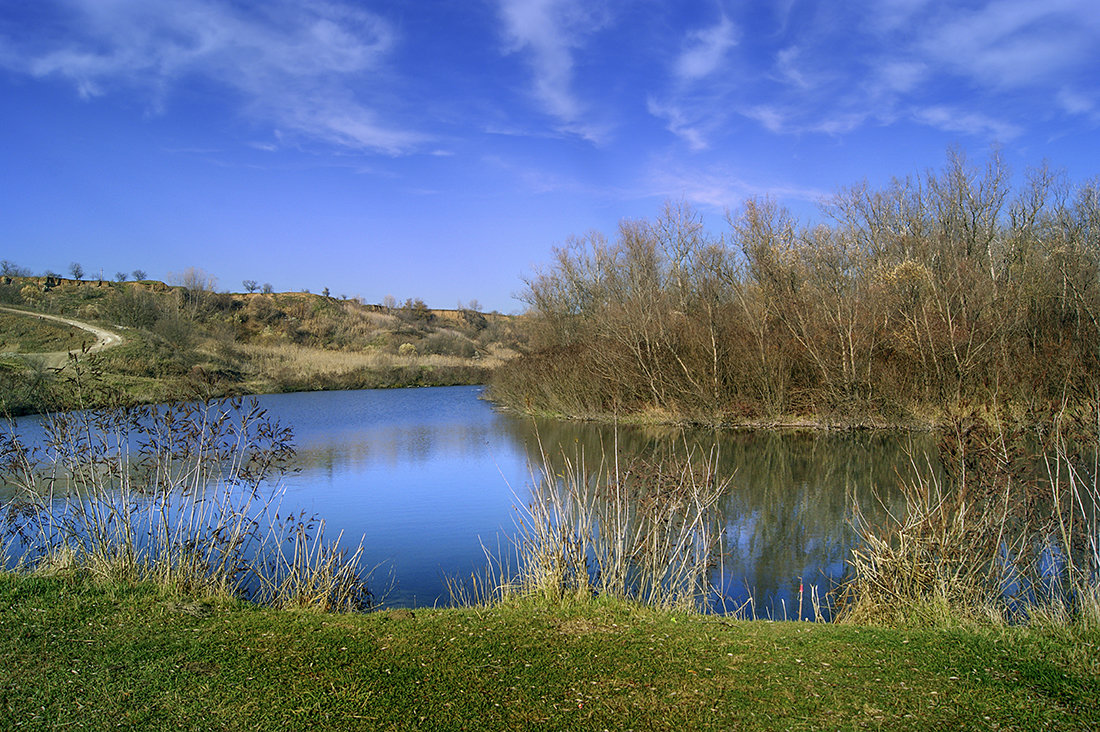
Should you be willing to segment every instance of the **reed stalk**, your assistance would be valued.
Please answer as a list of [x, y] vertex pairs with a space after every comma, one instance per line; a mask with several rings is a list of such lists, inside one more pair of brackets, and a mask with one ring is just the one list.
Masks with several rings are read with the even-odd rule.
[[[1100, 409], [1092, 426], [1059, 414], [1044, 435], [1021, 435], [971, 424], [955, 430], [942, 451], [951, 482], [948, 486], [935, 477], [922, 477], [904, 484], [905, 511], [885, 525], [870, 525], [860, 516], [855, 517], [862, 540], [849, 558], [854, 577], [840, 592], [838, 618], [846, 621], [915, 624], [1003, 621], [1018, 622], [1039, 618], [1096, 622], [1100, 571], [1100, 427]], [[1038, 445], [1038, 457], [1023, 446]]]
[[[540, 465], [532, 470], [532, 496], [517, 520], [517, 572], [505, 574], [503, 563], [490, 561], [489, 579], [497, 580], [490, 596], [517, 594], [542, 597], [554, 601], [600, 595], [627, 599], [653, 606], [671, 608], [701, 607], [709, 602], [714, 589], [711, 580], [713, 569], [721, 563], [723, 530], [718, 503], [730, 483], [717, 475], [718, 452], [701, 456], [691, 450], [681, 459], [670, 454], [662, 459], [635, 459], [621, 466], [617, 450], [592, 460], [581, 451], [572, 457], [564, 453], [551, 458], [539, 442]], [[472, 586], [486, 588], [489, 584], [481, 578]]]
[[121, 408], [45, 415], [42, 440], [27, 446], [11, 425], [0, 441], [0, 475], [11, 496], [0, 508], [4, 567], [51, 572], [81, 570], [112, 581], [150, 581], [182, 593], [245, 597], [266, 604], [334, 610], [366, 609], [373, 601], [361, 568], [362, 544], [350, 552], [340, 549], [341, 536], [326, 544], [323, 521], [311, 516], [281, 517], [278, 510], [285, 488], [281, 480], [293, 455], [291, 431], [272, 420], [253, 401], [223, 400], [153, 407]]

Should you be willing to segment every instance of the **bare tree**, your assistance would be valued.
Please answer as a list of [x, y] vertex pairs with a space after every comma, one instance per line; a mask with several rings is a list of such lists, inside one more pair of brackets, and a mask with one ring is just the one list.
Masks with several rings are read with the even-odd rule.
[[125, 282], [128, 278], [128, 274], [120, 271], [115, 273], [115, 280], [120, 283]]
[[6, 260], [2, 260], [0, 263], [0, 275], [12, 277], [27, 277], [31, 275], [30, 270], [19, 266], [13, 262]]
[[205, 272], [203, 269], [195, 267], [189, 267], [179, 273], [169, 273], [168, 280], [174, 284], [181, 286], [186, 290], [192, 292], [204, 292], [213, 291], [217, 282], [217, 278]]
[[81, 280], [84, 274], [84, 270], [82, 266], [77, 262], [72, 262], [69, 267], [69, 271], [73, 279], [77, 280]]
[[256, 280], [247, 279], [242, 281], [242, 284], [245, 290], [249, 293], [255, 293], [259, 286]]
[[147, 279], [147, 274], [144, 270], [140, 269], [135, 269], [131, 274], [134, 280], [138, 281], [142, 281]]

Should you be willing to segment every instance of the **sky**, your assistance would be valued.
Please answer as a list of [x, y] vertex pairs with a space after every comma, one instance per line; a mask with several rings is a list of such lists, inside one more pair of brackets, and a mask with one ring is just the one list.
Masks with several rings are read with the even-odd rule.
[[243, 280], [380, 302], [387, 294], [444, 308], [476, 300], [484, 310], [520, 312], [523, 282], [571, 236], [597, 230], [612, 236], [623, 219], [653, 218], [667, 201], [692, 204], [716, 236], [726, 230], [725, 215], [751, 197], [771, 197], [808, 223], [822, 216], [818, 205], [840, 189], [866, 180], [872, 187], [943, 165], [950, 148], [979, 163], [996, 147], [1016, 176], [1046, 160], [1076, 182], [1100, 176], [1100, 7], [1095, 0], [850, 0], [842, 1], [469, 0], [0, 0], [0, 256], [38, 273], [80, 263], [89, 277], [141, 270], [163, 280], [196, 266], [217, 279], [217, 290], [241, 292]]

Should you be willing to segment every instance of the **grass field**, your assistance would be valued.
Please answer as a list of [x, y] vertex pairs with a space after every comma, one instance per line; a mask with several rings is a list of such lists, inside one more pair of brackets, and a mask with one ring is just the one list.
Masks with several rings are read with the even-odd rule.
[[32, 316], [0, 311], [0, 352], [31, 353], [42, 353], [66, 351], [80, 348], [83, 342], [94, 341], [94, 337], [85, 331], [55, 322]]
[[226, 600], [197, 601], [168, 595], [150, 586], [99, 585], [79, 575], [53, 578], [0, 574], [0, 726], [6, 729], [63, 727], [426, 729], [998, 729], [1088, 729], [1100, 726], [1100, 632], [1079, 627], [904, 630], [837, 625], [743, 621], [657, 611], [613, 601], [551, 607], [522, 602], [484, 608], [376, 612], [361, 616], [270, 610]]

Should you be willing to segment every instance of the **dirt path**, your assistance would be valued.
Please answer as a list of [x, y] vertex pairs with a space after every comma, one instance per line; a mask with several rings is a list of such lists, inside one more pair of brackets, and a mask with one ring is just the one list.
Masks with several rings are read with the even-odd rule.
[[[61, 323], [92, 333], [96, 338], [96, 342], [88, 348], [86, 352], [96, 352], [122, 344], [124, 340], [122, 335], [85, 322], [64, 317], [0, 306], [0, 310], [7, 312], [45, 319]], [[20, 353], [21, 356], [30, 356], [45, 359], [49, 365], [62, 365], [67, 361], [70, 354], [81, 354], [79, 348], [71, 351], [66, 351], [43, 353]]]

